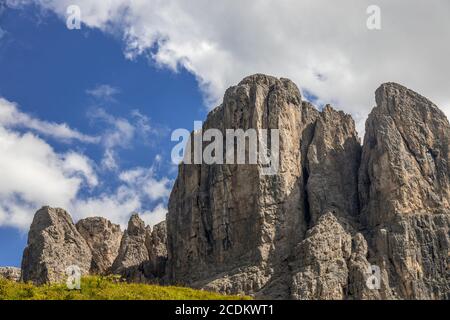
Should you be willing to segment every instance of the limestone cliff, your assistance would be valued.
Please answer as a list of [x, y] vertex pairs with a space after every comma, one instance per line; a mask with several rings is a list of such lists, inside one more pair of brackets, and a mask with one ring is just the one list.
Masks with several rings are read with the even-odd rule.
[[367, 121], [359, 179], [361, 206], [361, 220], [367, 228], [374, 263], [380, 265], [385, 272], [383, 280], [386, 286], [383, 296], [413, 299], [450, 299], [449, 238], [450, 213], [450, 125], [444, 114], [433, 103], [416, 93], [398, 84], [385, 83], [376, 92], [377, 107], [374, 108]]

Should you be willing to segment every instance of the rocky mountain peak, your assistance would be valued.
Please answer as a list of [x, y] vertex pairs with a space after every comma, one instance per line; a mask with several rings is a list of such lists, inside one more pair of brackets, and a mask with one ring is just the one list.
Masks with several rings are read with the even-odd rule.
[[363, 150], [360, 183], [362, 201], [365, 205], [365, 213], [372, 223], [387, 222], [398, 213], [408, 214], [413, 213], [449, 212], [450, 207], [449, 201], [450, 193], [450, 153], [449, 123], [443, 112], [427, 99], [416, 93], [400, 85], [392, 83], [382, 84], [376, 92], [377, 105], [368, 117], [366, 124], [366, 133]]
[[89, 274], [91, 265], [91, 261], [92, 255], [88, 245], [76, 228], [69, 214], [63, 209], [45, 206], [36, 212], [28, 236], [28, 244], [24, 251], [22, 262], [22, 279], [25, 281], [30, 281], [40, 284], [52, 282], [62, 282], [66, 277], [66, 269], [71, 266], [75, 265], [79, 267], [82, 274]]
[[[375, 93], [375, 100], [378, 108], [384, 108], [388, 111], [394, 112], [397, 110], [397, 112], [404, 110], [404, 107], [409, 107], [410, 111], [421, 111], [429, 109], [432, 109], [432, 111], [438, 113], [441, 117], [446, 118], [443, 112], [432, 102], [423, 96], [416, 92], [400, 84], [392, 82], [382, 83], [376, 90]], [[408, 104], [410, 105], [403, 104], [403, 109], [396, 109], [395, 107], [395, 103], [390, 103], [388, 102], [396, 99], [404, 101], [416, 102], [413, 104]]]

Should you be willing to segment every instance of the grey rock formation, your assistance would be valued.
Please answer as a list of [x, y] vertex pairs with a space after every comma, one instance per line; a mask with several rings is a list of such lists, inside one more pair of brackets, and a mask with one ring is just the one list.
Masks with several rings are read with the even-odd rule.
[[28, 236], [28, 244], [24, 251], [22, 263], [22, 280], [26, 282], [31, 281], [38, 284], [61, 282], [66, 280], [66, 269], [71, 266], [78, 266], [82, 274], [88, 274], [90, 269], [92, 256], [89, 247], [84, 239], [77, 230], [70, 216], [65, 210], [58, 208], [53, 208], [46, 206], [37, 211], [32, 222]]
[[419, 214], [448, 214], [450, 210], [450, 125], [443, 112], [438, 109], [434, 104], [418, 94], [400, 85], [391, 83], [381, 85], [376, 92], [377, 107], [373, 109], [367, 120], [360, 175], [360, 190], [361, 200], [363, 204], [362, 215], [369, 225], [375, 225], [381, 223], [387, 223], [398, 217]]
[[350, 115], [335, 111], [331, 106], [327, 105], [320, 114], [315, 123], [314, 134], [308, 148], [307, 158], [305, 162], [307, 176], [307, 184], [306, 189], [312, 222], [313, 225], [319, 216], [326, 212], [332, 212], [337, 216], [350, 218], [358, 216], [359, 212], [358, 189], [358, 173], [361, 154], [361, 148], [354, 122]]
[[280, 174], [273, 176], [263, 176], [259, 165], [180, 165], [179, 174], [169, 200], [169, 212], [167, 217], [168, 239], [168, 272], [172, 280], [194, 286], [201, 286], [225, 292], [252, 293], [259, 291], [268, 282], [273, 271], [269, 262], [276, 255], [287, 255], [288, 242], [294, 242], [307, 228], [303, 218], [305, 209], [300, 206], [303, 185], [301, 161], [305, 154], [301, 152], [301, 140], [290, 138], [307, 136], [318, 113], [312, 106], [311, 111], [302, 113], [300, 92], [291, 81], [256, 75], [245, 79], [238, 85], [227, 90], [222, 104], [210, 113], [203, 129], [216, 128], [225, 133], [225, 129], [280, 129]]
[[[362, 149], [352, 118], [327, 106], [320, 112], [309, 103], [302, 100], [298, 89], [291, 81], [263, 75], [252, 75], [226, 91], [222, 105], [210, 112], [202, 129], [216, 128], [225, 133], [225, 129], [280, 129], [280, 170], [273, 176], [262, 175], [260, 165], [204, 164], [181, 164], [170, 198], [167, 220], [168, 276], [171, 281], [227, 293], [246, 293], [259, 297], [309, 299], [392, 299], [417, 298], [438, 299], [449, 298], [449, 211], [450, 193], [449, 124], [443, 113], [427, 99], [397, 84], [384, 84], [376, 92], [377, 105], [367, 120], [365, 141]], [[378, 287], [369, 286], [368, 281], [374, 278], [373, 267], [379, 268]]]
[[21, 270], [20, 268], [12, 267], [0, 267], [0, 278], [4, 278], [8, 280], [16, 281], [16, 282], [20, 280], [21, 276]]
[[131, 281], [136, 281], [145, 282], [145, 277], [143, 267], [143, 263], [149, 260], [148, 250], [145, 243], [148, 228], [146, 228], [145, 224], [140, 218], [138, 214], [132, 214], [128, 223], [128, 227], [124, 232], [121, 242], [118, 254], [111, 268], [111, 273], [119, 274]]
[[376, 92], [377, 107], [374, 108], [367, 121], [360, 173], [360, 192], [362, 207], [361, 220], [371, 228], [371, 243], [374, 253], [374, 262], [383, 267], [388, 276], [389, 288], [383, 292], [385, 296], [410, 299], [450, 299], [449, 247], [450, 204], [450, 125], [444, 114], [434, 104], [418, 94], [398, 84], [388, 83], [382, 85]]
[[167, 258], [167, 235], [166, 222], [164, 221], [154, 226], [152, 231], [148, 230], [147, 233], [145, 243], [148, 250], [149, 259], [145, 271], [146, 277], [159, 278], [163, 278], [165, 274]]
[[78, 221], [76, 225], [77, 230], [86, 241], [92, 253], [92, 261], [90, 271], [93, 274], [105, 274], [109, 272], [112, 265], [118, 255], [119, 250], [122, 237], [123, 234], [119, 226], [102, 217], [90, 217]]

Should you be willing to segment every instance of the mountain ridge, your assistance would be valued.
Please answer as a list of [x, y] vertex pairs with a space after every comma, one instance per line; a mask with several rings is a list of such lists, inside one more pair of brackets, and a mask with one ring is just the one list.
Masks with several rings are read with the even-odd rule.
[[[375, 92], [377, 105], [368, 116], [363, 145], [358, 135], [352, 117], [327, 105], [320, 111], [302, 98], [300, 90], [288, 79], [256, 74], [245, 78], [237, 85], [226, 90], [222, 104], [209, 113], [202, 128], [229, 129], [278, 129], [280, 133], [280, 167], [275, 175], [263, 175], [259, 165], [215, 164], [180, 164], [177, 178], [170, 196], [166, 221], [154, 230], [145, 226], [138, 216], [132, 216], [113, 263], [108, 258], [109, 272], [120, 274], [131, 281], [149, 281], [163, 284], [174, 283], [231, 294], [248, 294], [260, 298], [291, 299], [450, 299], [449, 253], [450, 243], [450, 125], [443, 112], [428, 99], [401, 85], [390, 82], [382, 84]], [[101, 259], [101, 246], [92, 246], [88, 237], [78, 233], [67, 219], [63, 219], [62, 226], [32, 224], [22, 267], [22, 280], [43, 283], [55, 281], [64, 275], [64, 265], [53, 265], [54, 252], [62, 251], [67, 263], [82, 259], [85, 273], [92, 272], [89, 262], [92, 256]], [[58, 210], [46, 207], [42, 214], [56, 215], [52, 221], [60, 221]], [[375, 289], [367, 282], [375, 276], [379, 286]], [[43, 241], [53, 252], [45, 252], [38, 243]], [[47, 275], [33, 275], [33, 270], [44, 270]], [[74, 240], [69, 245], [65, 241], [68, 232]], [[73, 243], [79, 243], [73, 255]]]

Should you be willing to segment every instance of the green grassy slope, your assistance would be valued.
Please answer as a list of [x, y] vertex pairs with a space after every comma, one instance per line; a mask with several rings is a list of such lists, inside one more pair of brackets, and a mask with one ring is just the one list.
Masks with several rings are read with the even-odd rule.
[[81, 290], [68, 290], [65, 284], [61, 284], [37, 286], [27, 283], [18, 283], [0, 278], [0, 300], [208, 300], [212, 299], [217, 300], [226, 300], [249, 299], [249, 297], [241, 296], [228, 296], [201, 290], [195, 290], [190, 288], [170, 286], [164, 286], [118, 282], [114, 278], [108, 277], [89, 276], [82, 279], [81, 286]]

